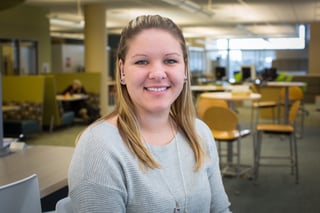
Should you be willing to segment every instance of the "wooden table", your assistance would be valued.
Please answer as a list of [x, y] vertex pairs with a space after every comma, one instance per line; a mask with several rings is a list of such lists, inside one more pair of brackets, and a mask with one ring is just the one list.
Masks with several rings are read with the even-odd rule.
[[0, 157], [0, 185], [7, 184], [19, 180], [28, 176], [32, 174], [37, 174], [39, 180], [40, 194], [41, 198], [42, 198], [66, 186], [67, 186], [67, 177], [69, 165], [73, 154], [74, 149], [73, 147], [53, 146], [42, 146], [29, 146], [25, 149], [2, 157]]
[[261, 94], [255, 93], [251, 93], [248, 95], [234, 95], [230, 92], [210, 92], [206, 93], [203, 93], [202, 96], [208, 98], [220, 100], [224, 100], [228, 102], [230, 107], [231, 108], [233, 109], [234, 108], [233, 103], [236, 101], [253, 100], [257, 100], [261, 98]]
[[284, 109], [284, 114], [285, 118], [284, 119], [285, 123], [288, 123], [289, 121], [289, 87], [299, 86], [298, 87], [306, 86], [306, 83], [302, 82], [268, 82], [267, 81], [266, 86], [273, 87], [281, 87], [285, 88], [285, 92]]
[[219, 92], [224, 91], [226, 90], [225, 86], [221, 85], [191, 85], [191, 90], [193, 94], [194, 100], [196, 101], [199, 95], [205, 92]]
[[73, 101], [84, 100], [88, 98], [88, 95], [84, 94], [74, 94], [72, 95], [56, 95], [56, 99], [59, 101], [66, 101], [68, 102]]
[[199, 92], [205, 92], [220, 91], [224, 91], [225, 89], [225, 87], [221, 85], [192, 85], [191, 88], [192, 91]]

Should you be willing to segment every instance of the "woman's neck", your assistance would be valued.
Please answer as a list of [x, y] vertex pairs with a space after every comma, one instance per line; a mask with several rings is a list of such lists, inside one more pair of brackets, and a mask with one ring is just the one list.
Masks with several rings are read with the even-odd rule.
[[156, 116], [145, 116], [139, 119], [140, 130], [141, 132], [142, 138], [144, 142], [152, 145], [157, 145], [159, 146], [167, 144], [171, 142], [174, 137], [176, 133], [175, 126], [169, 115], [160, 117]]

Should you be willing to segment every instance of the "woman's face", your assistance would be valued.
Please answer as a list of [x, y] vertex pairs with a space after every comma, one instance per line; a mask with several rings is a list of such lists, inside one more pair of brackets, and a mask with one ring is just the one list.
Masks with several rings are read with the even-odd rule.
[[121, 72], [122, 84], [126, 85], [129, 94], [135, 106], [138, 113], [157, 113], [168, 112], [172, 103], [174, 102], [181, 92], [186, 78], [186, 68], [182, 50], [179, 41], [169, 33], [167, 31], [158, 29], [147, 29], [138, 34], [138, 35], [129, 41], [128, 50], [124, 63], [120, 60], [119, 65]]

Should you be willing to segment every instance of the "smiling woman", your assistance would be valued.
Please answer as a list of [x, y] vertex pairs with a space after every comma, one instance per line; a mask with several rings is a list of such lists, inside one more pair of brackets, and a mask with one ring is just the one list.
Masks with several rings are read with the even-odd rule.
[[117, 101], [114, 111], [102, 119], [94, 123], [85, 130], [78, 140], [69, 172], [69, 186], [71, 201], [74, 209], [78, 212], [104, 212], [135, 213], [200, 212], [217, 212], [228, 213], [230, 204], [222, 183], [217, 152], [214, 140], [208, 126], [196, 117], [190, 86], [190, 74], [188, 68], [188, 58], [186, 44], [181, 31], [172, 20], [158, 15], [145, 15], [132, 20], [122, 31], [118, 50], [116, 75]]

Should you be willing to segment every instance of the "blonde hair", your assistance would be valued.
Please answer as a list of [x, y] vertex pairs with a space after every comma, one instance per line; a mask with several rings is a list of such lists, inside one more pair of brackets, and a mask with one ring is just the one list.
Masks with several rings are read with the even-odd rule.
[[200, 139], [195, 129], [195, 123], [196, 115], [190, 87], [190, 74], [188, 70], [188, 53], [184, 37], [179, 27], [170, 19], [156, 15], [142, 15], [129, 22], [128, 26], [123, 29], [120, 40], [117, 54], [116, 71], [116, 85], [117, 91], [116, 106], [113, 112], [105, 118], [107, 118], [118, 115], [117, 125], [121, 136], [129, 148], [138, 158], [142, 164], [150, 168], [160, 168], [159, 164], [154, 159], [149, 151], [145, 147], [140, 135], [139, 126], [134, 110], [134, 105], [128, 93], [126, 86], [121, 84], [120, 79], [120, 70], [117, 63], [121, 60], [125, 62], [130, 40], [132, 39], [144, 30], [152, 28], [161, 29], [166, 31], [179, 40], [182, 51], [187, 72], [187, 82], [185, 83], [182, 91], [178, 97], [171, 106], [170, 115], [175, 125], [179, 127], [185, 135], [187, 140], [191, 147], [194, 153], [194, 157], [196, 162], [195, 166], [195, 170], [198, 170], [203, 164], [205, 153], [202, 146], [201, 147]]

